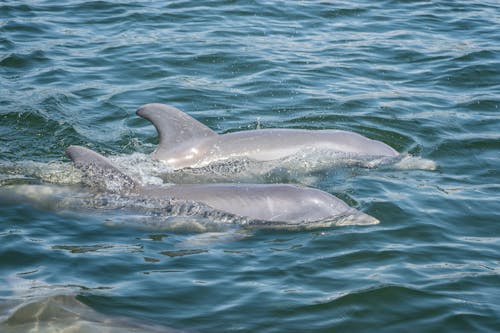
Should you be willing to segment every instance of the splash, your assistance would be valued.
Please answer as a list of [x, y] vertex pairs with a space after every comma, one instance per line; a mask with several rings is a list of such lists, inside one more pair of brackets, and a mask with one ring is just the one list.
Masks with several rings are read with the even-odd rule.
[[438, 168], [437, 164], [435, 161], [416, 156], [413, 156], [409, 154], [406, 154], [398, 161], [393, 165], [393, 169], [404, 170], [426, 170], [433, 171]]
[[311, 148], [279, 160], [263, 161], [257, 161], [246, 158], [232, 157], [205, 165], [177, 170], [162, 170], [156, 175], [167, 182], [178, 183], [205, 183], [228, 182], [265, 183], [300, 183], [308, 185], [316, 183], [319, 177], [324, 176], [331, 170], [348, 167], [371, 168], [393, 165], [397, 158], [373, 156], [339, 153], [326, 150]]
[[134, 153], [130, 155], [120, 155], [107, 157], [116, 165], [119, 166], [121, 171], [135, 179], [139, 180], [143, 185], [159, 185], [163, 183], [163, 181], [160, 175], [174, 172], [167, 164], [153, 159], [148, 155], [140, 153]]
[[46, 163], [25, 160], [16, 162], [0, 161], [0, 186], [3, 185], [15, 183], [33, 181], [41, 181], [56, 184], [77, 184], [81, 182], [82, 178], [82, 173], [76, 168], [72, 164], [60, 161], [55, 161]]

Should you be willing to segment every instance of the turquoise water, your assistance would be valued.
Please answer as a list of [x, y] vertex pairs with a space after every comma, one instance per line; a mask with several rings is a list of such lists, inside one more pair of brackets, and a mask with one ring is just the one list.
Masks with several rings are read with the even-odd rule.
[[[106, 155], [148, 154], [158, 142], [153, 126], [133, 113], [143, 103], [158, 102], [174, 105], [219, 133], [261, 128], [347, 129], [387, 143], [400, 152], [436, 162], [437, 168], [338, 168], [312, 179], [308, 175], [288, 181], [310, 184], [335, 195], [381, 221], [380, 225], [340, 227], [308, 231], [255, 231], [247, 234], [200, 241], [205, 233], [167, 231], [128, 223], [116, 227], [107, 222], [119, 215], [126, 221], [128, 213], [94, 211], [63, 215], [56, 209], [1, 195], [0, 199], [0, 301], [27, 303], [33, 295], [59, 293], [58, 289], [70, 290], [83, 305], [106, 318], [124, 317], [152, 328], [164, 327], [203, 332], [444, 332], [498, 332], [500, 328], [500, 179], [499, 175], [500, 155], [500, 5], [495, 1], [342, 1], [338, 2], [132, 1], [8, 1], [0, 3], [0, 178], [1, 186], [73, 183], [64, 149], [71, 144], [85, 145]], [[8, 306], [0, 306], [1, 329], [17, 330], [6, 314]], [[33, 312], [17, 313], [22, 323], [32, 321]]]

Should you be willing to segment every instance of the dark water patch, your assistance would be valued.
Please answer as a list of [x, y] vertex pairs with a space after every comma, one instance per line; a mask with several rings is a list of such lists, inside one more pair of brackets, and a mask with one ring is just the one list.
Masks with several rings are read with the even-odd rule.
[[486, 49], [484, 50], [472, 50], [471, 52], [461, 55], [458, 56], [454, 59], [453, 60], [458, 62], [469, 63], [483, 63], [492, 61], [494, 66], [494, 62], [499, 60], [498, 59], [498, 54], [494, 50]]
[[[27, 268], [35, 266], [39, 263], [38, 253], [39, 249], [35, 246], [32, 247], [26, 246], [25, 242], [21, 242], [23, 243], [22, 248], [14, 248], [20, 246], [20, 244], [11, 249], [7, 248], [3, 249], [0, 255], [0, 260], [2, 260], [3, 266], [4, 271], [17, 271], [23, 267]], [[12, 262], [12, 258], [16, 258], [18, 259]]]
[[126, 245], [126, 246], [114, 244], [97, 244], [93, 245], [58, 245], [52, 246], [52, 249], [57, 250], [64, 250], [69, 252], [73, 254], [96, 253], [106, 253], [118, 251], [119, 252], [129, 252], [127, 253], [143, 252], [143, 247], [140, 245], [131, 245], [133, 246]]
[[356, 17], [369, 12], [369, 9], [365, 8], [326, 8], [322, 6], [318, 6], [318, 11], [320, 16], [325, 18], [328, 19], [336, 19], [343, 18], [341, 19], [352, 17]]
[[[8, 38], [0, 37], [0, 50], [5, 54], [9, 54], [9, 51], [13, 50], [13, 49], [15, 46], [14, 42], [13, 42], [9, 39]], [[1, 61], [2, 61], [5, 59], [3, 58]]]
[[33, 17], [37, 15], [31, 6], [27, 4], [13, 4], [3, 3], [1, 4], [0, 5], [0, 11], [1, 9], [4, 16], [5, 14], [5, 18], [17, 18], [21, 16], [24, 16]]
[[[394, 285], [381, 285], [346, 293], [334, 293], [331, 297], [312, 305], [295, 305], [289, 304], [288, 308], [275, 309], [274, 314], [288, 318], [286, 326], [291, 328], [306, 329], [305, 323], [313, 326], [315, 330], [321, 331], [334, 327], [344, 330], [367, 331], [367, 326], [371, 329], [377, 327], [386, 331], [398, 331], [406, 328], [413, 322], [418, 322], [428, 329], [440, 324], [433, 322], [425, 322], [425, 318], [440, 318], [435, 312], [446, 313], [446, 307], [447, 299], [436, 294], [430, 293], [407, 287]], [[308, 314], [321, 312], [327, 319], [323, 322], [313, 322]], [[403, 311], [395, 304], [403, 302], [411, 300], [412, 306]], [[383, 324], [373, 319], [381, 315], [384, 319]], [[424, 306], [423, 300], [428, 306]]]
[[[42, 157], [42, 160], [60, 157], [65, 148], [70, 142], [65, 140], [75, 139], [77, 136], [75, 131], [70, 124], [56, 120], [52, 120], [45, 114], [37, 110], [26, 110], [18, 112], [12, 112], [1, 115], [2, 123], [0, 126], [1, 140], [4, 146], [4, 158], [10, 158], [12, 155], [23, 156], [27, 159], [31, 159], [35, 156]], [[38, 142], [44, 142], [46, 144], [34, 147], [32, 143], [35, 137]], [[24, 139], [17, 138], [20, 133], [25, 133], [21, 136], [26, 138]]]
[[5, 75], [9, 76], [9, 71], [19, 70], [22, 69], [26, 70], [31, 69], [35, 67], [42, 66], [47, 66], [51, 61], [46, 55], [46, 53], [40, 50], [37, 50], [27, 54], [11, 54], [5, 57], [0, 61], [0, 65]]
[[186, 250], [166, 251], [162, 251], [160, 254], [171, 257], [176, 257], [190, 255], [199, 254], [204, 253], [209, 251], [202, 249], [191, 249], [190, 250]]
[[[500, 100], [493, 98], [489, 99], [487, 96], [483, 97], [479, 95], [478, 97], [470, 99], [464, 102], [459, 103], [455, 106], [459, 109], [461, 109], [464, 111], [475, 111], [494, 112], [498, 111], [500, 107]], [[494, 113], [492, 117], [498, 118]], [[489, 120], [483, 120], [487, 122]]]
[[[34, 22], [27, 20], [19, 19], [14, 20], [7, 20], [5, 24], [0, 27], [0, 32], [6, 33], [10, 35], [21, 40], [30, 39], [36, 39], [37, 35], [36, 34], [42, 35], [48, 32], [49, 28], [47, 24], [34, 20]], [[31, 23], [37, 23], [35, 24], [29, 24]]]
[[[500, 144], [496, 138], [496, 135], [493, 135], [492, 139], [486, 139], [482, 137], [469, 137], [453, 139], [448, 139], [443, 141], [430, 156], [442, 156], [443, 154], [447, 156], [452, 156], [455, 154], [461, 154], [465, 148], [468, 152], [469, 156], [477, 159], [477, 157], [484, 153], [488, 154], [492, 149], [496, 150], [500, 148]], [[487, 162], [487, 160], [482, 160], [481, 164]]]
[[499, 83], [500, 75], [496, 69], [498, 67], [498, 63], [496, 64], [486, 64], [465, 66], [459, 69], [452, 69], [443, 74], [440, 80], [440, 84], [447, 86], [478, 89], [484, 87], [490, 87]]
[[38, 85], [51, 85], [56, 86], [57, 84], [64, 85], [63, 81], [67, 78], [72, 76], [70, 72], [61, 68], [51, 68], [35, 74], [36, 78], [32, 81]]

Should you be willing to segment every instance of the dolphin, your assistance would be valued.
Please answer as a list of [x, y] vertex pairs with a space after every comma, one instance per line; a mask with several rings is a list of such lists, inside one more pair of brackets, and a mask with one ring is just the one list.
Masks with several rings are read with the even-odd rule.
[[323, 191], [298, 185], [284, 184], [240, 184], [234, 183], [200, 184], [148, 185], [143, 185], [118, 169], [112, 162], [105, 157], [89, 149], [79, 146], [71, 146], [66, 149], [66, 153], [74, 163], [76, 167], [82, 170], [87, 183], [101, 185], [105, 182], [113, 186], [108, 186], [103, 190], [115, 192], [125, 197], [139, 197], [148, 200], [168, 199], [202, 204], [214, 210], [226, 213], [242, 218], [240, 224], [250, 228], [285, 228], [290, 229], [324, 227], [336, 225], [366, 225], [380, 223], [377, 219], [349, 206], [343, 201], [332, 195]]
[[0, 297], [0, 331], [6, 333], [20, 333], [33, 332], [42, 333], [65, 332], [96, 332], [119, 333], [145, 332], [156, 333], [175, 333], [188, 332], [122, 316], [108, 315], [98, 312], [82, 302], [78, 298], [81, 287], [74, 285], [49, 285], [36, 279], [26, 279], [15, 276], [1, 277], [2, 293]]
[[261, 129], [236, 132], [220, 135], [187, 114], [174, 107], [158, 103], [144, 104], [136, 111], [137, 115], [152, 122], [159, 135], [159, 144], [151, 156], [168, 164], [172, 169], [177, 170], [185, 168], [199, 168], [220, 161], [230, 159], [245, 158], [256, 161], [265, 162], [286, 158], [302, 152], [315, 151], [339, 153], [348, 156], [354, 156], [370, 158], [390, 158], [399, 156], [398, 152], [383, 142], [370, 139], [356, 133], [340, 130], [271, 129]]

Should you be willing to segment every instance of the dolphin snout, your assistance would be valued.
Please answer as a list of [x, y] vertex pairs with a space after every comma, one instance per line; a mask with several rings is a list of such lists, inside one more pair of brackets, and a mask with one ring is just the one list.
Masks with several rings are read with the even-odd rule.
[[378, 224], [381, 222], [376, 218], [360, 211], [356, 211], [352, 213], [354, 214], [349, 215], [344, 218], [342, 218], [338, 225], [373, 225]]

